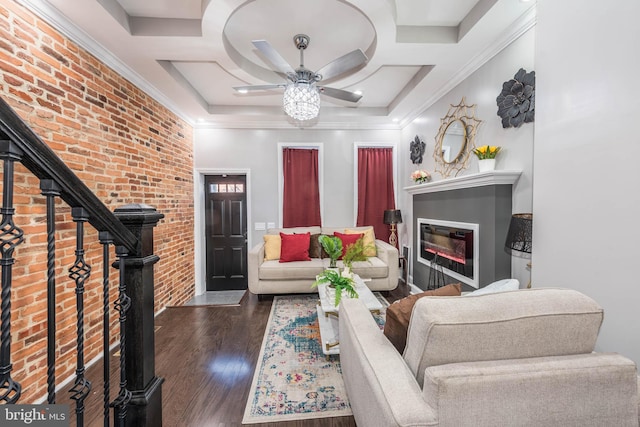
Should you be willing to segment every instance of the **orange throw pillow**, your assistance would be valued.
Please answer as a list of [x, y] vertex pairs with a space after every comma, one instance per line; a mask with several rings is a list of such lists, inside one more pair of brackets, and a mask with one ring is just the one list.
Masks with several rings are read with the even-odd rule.
[[364, 234], [363, 238], [363, 242], [365, 247], [364, 255], [368, 257], [375, 257], [377, 254], [377, 250], [375, 244], [375, 235], [373, 227], [370, 227], [364, 230], [349, 229], [345, 229], [345, 234], [355, 234], [362, 233]]
[[272, 260], [277, 260], [280, 258], [281, 246], [281, 237], [278, 235], [264, 235], [263, 239], [265, 243], [265, 261]]

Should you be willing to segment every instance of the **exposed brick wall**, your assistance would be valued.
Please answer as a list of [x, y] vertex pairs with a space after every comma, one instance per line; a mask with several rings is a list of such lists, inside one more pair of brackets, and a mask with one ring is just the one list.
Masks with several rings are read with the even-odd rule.
[[[155, 282], [155, 310], [185, 302], [194, 292], [193, 138], [191, 126], [81, 48], [58, 33], [43, 21], [12, 1], [0, 0], [0, 94], [25, 121], [65, 162], [111, 210], [128, 203], [144, 203], [155, 207], [166, 216], [154, 230], [155, 252], [161, 259], [154, 267]], [[38, 180], [19, 164], [16, 168], [14, 205], [16, 209], [15, 223], [25, 231], [26, 241], [15, 252], [14, 278], [12, 294], [12, 377], [23, 385], [22, 403], [33, 402], [46, 394], [46, 240], [45, 199], [40, 193]], [[70, 221], [70, 208], [58, 199], [56, 227], [57, 382], [74, 374], [76, 359], [76, 307], [75, 283], [68, 278], [68, 270], [75, 261], [75, 245], [76, 225]], [[86, 261], [92, 266], [91, 277], [85, 285], [85, 363], [99, 356], [102, 350], [102, 249], [95, 230], [87, 225], [85, 232]], [[110, 294], [111, 308], [117, 295], [118, 273], [110, 268], [111, 289]], [[118, 338], [117, 314], [111, 311], [111, 342]], [[110, 261], [116, 260], [112, 247]]]

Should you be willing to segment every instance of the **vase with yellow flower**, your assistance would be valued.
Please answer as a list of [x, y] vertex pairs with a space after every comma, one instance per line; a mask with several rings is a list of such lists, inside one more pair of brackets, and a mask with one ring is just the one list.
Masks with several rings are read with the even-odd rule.
[[496, 146], [491, 146], [487, 145], [478, 147], [473, 150], [479, 160], [478, 164], [479, 172], [483, 172], [490, 171], [495, 169], [496, 156], [500, 151], [502, 147]]

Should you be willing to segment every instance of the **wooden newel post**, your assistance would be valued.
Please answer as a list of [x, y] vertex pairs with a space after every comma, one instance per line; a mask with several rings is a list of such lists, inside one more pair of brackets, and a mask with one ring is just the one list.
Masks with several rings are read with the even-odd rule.
[[138, 239], [139, 243], [135, 253], [129, 253], [124, 257], [126, 292], [132, 303], [126, 314], [125, 343], [126, 388], [131, 391], [132, 397], [126, 412], [126, 426], [141, 426], [154, 427], [162, 425], [162, 400], [161, 385], [165, 379], [155, 376], [154, 313], [154, 277], [153, 266], [160, 258], [153, 253], [153, 229], [164, 215], [157, 212], [155, 208], [144, 204], [130, 204], [116, 209], [114, 213], [118, 218]]

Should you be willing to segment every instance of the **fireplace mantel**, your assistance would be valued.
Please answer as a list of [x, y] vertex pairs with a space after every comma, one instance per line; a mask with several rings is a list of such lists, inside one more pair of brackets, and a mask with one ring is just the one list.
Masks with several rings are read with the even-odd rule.
[[521, 171], [495, 170], [485, 172], [467, 175], [431, 182], [404, 187], [404, 190], [411, 194], [421, 194], [468, 188], [494, 185], [515, 184], [521, 175]]

